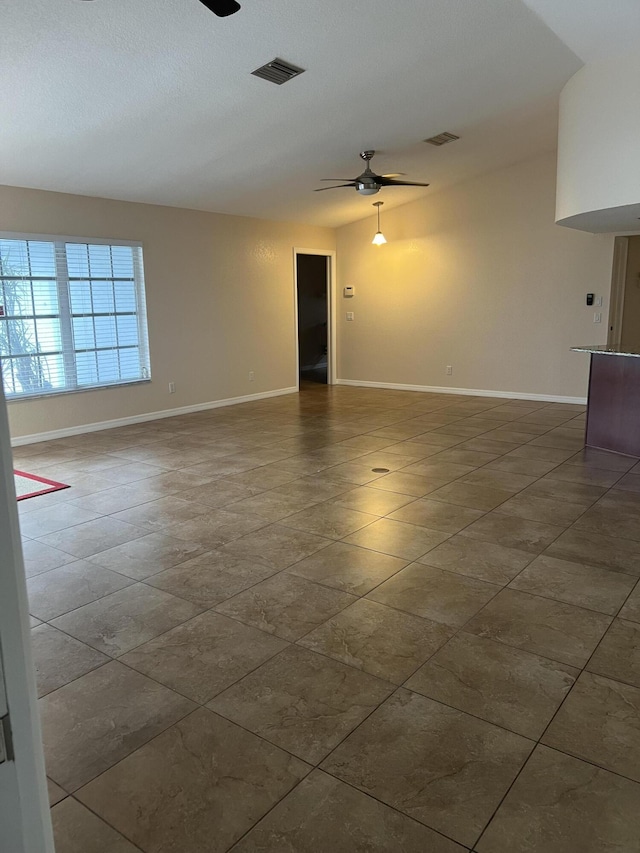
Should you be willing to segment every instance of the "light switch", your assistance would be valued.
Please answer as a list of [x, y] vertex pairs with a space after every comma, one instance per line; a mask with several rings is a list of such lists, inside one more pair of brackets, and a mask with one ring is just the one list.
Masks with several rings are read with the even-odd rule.
[[595, 315], [593, 320], [594, 324], [597, 324], [602, 322], [602, 316], [601, 312], [597, 312], [593, 314]]
[[603, 303], [603, 297], [601, 296], [596, 296], [595, 301], [595, 306], [600, 307], [602, 307]]
[[354, 312], [346, 312], [346, 320], [349, 321], [353, 321], [354, 319]]

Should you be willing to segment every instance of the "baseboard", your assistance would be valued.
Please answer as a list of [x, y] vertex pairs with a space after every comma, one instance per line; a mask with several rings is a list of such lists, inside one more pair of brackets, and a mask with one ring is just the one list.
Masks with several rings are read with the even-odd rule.
[[275, 390], [219, 400], [166, 410], [140, 414], [123, 418], [93, 423], [12, 438], [11, 444], [15, 447], [109, 429], [182, 415], [276, 397], [299, 392], [297, 387], [290, 387]]
[[547, 395], [521, 392], [502, 391], [435, 386], [428, 386], [344, 379], [337, 379], [336, 384], [340, 385], [409, 391], [484, 397], [492, 397], [508, 399], [516, 399], [546, 402], [586, 405], [587, 397], [578, 397]]

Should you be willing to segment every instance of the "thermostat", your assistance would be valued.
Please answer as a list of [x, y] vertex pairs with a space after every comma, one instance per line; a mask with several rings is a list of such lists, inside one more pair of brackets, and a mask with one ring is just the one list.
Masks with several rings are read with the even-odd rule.
[[355, 288], [352, 286], [345, 286], [343, 289], [343, 296], [346, 298], [350, 298], [354, 296], [355, 294]]

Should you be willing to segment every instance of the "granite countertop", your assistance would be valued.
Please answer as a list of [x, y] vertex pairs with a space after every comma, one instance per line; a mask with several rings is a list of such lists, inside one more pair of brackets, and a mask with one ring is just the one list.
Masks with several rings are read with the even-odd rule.
[[630, 348], [626, 350], [617, 350], [606, 345], [587, 345], [583, 346], [572, 347], [571, 350], [577, 352], [583, 352], [619, 356], [640, 357], [640, 349], [636, 349]]

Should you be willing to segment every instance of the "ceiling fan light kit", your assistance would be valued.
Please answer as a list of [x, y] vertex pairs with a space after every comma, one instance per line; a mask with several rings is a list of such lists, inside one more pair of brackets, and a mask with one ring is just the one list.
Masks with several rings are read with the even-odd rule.
[[200, 0], [206, 8], [219, 17], [226, 17], [236, 13], [241, 7], [239, 3], [234, 0]]
[[354, 187], [358, 193], [365, 196], [376, 194], [382, 187], [397, 186], [421, 186], [426, 187], [430, 185], [425, 183], [397, 180], [396, 175], [378, 175], [371, 170], [370, 165], [370, 161], [375, 154], [375, 150], [366, 150], [359, 153], [360, 158], [366, 162], [366, 167], [364, 172], [355, 178], [343, 179], [324, 178], [323, 181], [339, 181], [343, 182], [331, 187], [325, 187], [316, 189], [315, 191], [322, 191], [328, 189], [347, 187]]
[[377, 208], [377, 230], [372, 240], [372, 244], [378, 246], [388, 243], [384, 235], [381, 231], [380, 224], [380, 208], [384, 203], [379, 201], [372, 204]]

